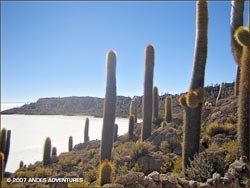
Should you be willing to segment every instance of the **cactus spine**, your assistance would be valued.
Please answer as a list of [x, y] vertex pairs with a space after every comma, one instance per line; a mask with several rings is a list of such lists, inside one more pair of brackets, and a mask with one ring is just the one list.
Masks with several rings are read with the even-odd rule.
[[168, 95], [165, 99], [165, 111], [164, 109], [165, 113], [165, 121], [168, 123], [172, 122], [172, 98], [169, 96]]
[[236, 41], [243, 47], [243, 51], [241, 59], [240, 68], [241, 71], [240, 76], [239, 94], [238, 105], [238, 135], [239, 151], [241, 156], [246, 156], [249, 162], [250, 160], [250, 145], [249, 147], [250, 141], [249, 135], [250, 113], [250, 61], [250, 24], [248, 28], [240, 27], [236, 30], [235, 35]]
[[51, 163], [51, 140], [48, 136], [45, 141], [44, 149], [43, 158], [43, 165], [46, 166], [50, 165]]
[[72, 151], [73, 147], [73, 137], [71, 135], [69, 138], [68, 144], [68, 148], [69, 152]]
[[105, 160], [101, 163], [99, 171], [100, 182], [100, 185], [103, 186], [105, 184], [111, 183], [112, 177], [112, 165], [110, 161], [106, 160]]
[[113, 141], [114, 143], [117, 139], [118, 135], [118, 124], [115, 124], [114, 127], [113, 137]]
[[134, 130], [135, 116], [134, 115], [130, 115], [129, 118], [129, 130], [128, 131], [129, 139], [132, 139], [134, 135]]
[[107, 68], [106, 87], [106, 91], [104, 103], [103, 118], [102, 138], [101, 143], [101, 151], [100, 160], [102, 161], [106, 159], [111, 161], [111, 156], [113, 140], [113, 132], [115, 120], [116, 104], [116, 56], [115, 52], [111, 50], [107, 54]]
[[11, 133], [11, 130], [8, 130], [7, 133], [7, 137], [5, 146], [4, 157], [4, 169], [5, 171], [6, 167], [8, 160], [10, 148]]
[[158, 88], [159, 87], [155, 86], [153, 88], [153, 120], [159, 119], [158, 118], [158, 110], [159, 106], [158, 103], [159, 99]]
[[[197, 0], [196, 5], [196, 40], [194, 58], [194, 63], [193, 67], [192, 78], [189, 90], [191, 91], [199, 89], [204, 87], [204, 82], [205, 70], [207, 55], [207, 46], [208, 24], [208, 11], [207, 0]], [[185, 107], [184, 135], [183, 141], [184, 141], [182, 156], [183, 162], [183, 169], [185, 174], [185, 169], [189, 164], [189, 159], [193, 159], [194, 155], [199, 151], [200, 129], [201, 121], [201, 117], [202, 103], [200, 102], [197, 107], [193, 106]], [[191, 96], [187, 95], [181, 99], [186, 99], [186, 104], [188, 101], [194, 102], [191, 104], [195, 104], [195, 101], [191, 101], [195, 99], [193, 92]], [[198, 99], [199, 98], [197, 94]], [[193, 98], [188, 98], [191, 97]]]
[[88, 142], [89, 140], [89, 118], [86, 118], [85, 123], [84, 136], [84, 142]]
[[230, 22], [231, 28], [231, 44], [233, 55], [237, 65], [236, 76], [234, 88], [234, 95], [237, 96], [238, 96], [239, 92], [240, 70], [240, 64], [242, 52], [242, 46], [238, 44], [238, 43], [235, 39], [234, 35], [237, 28], [243, 25], [243, 20], [244, 4], [244, 0], [232, 0], [231, 5], [231, 18]]
[[141, 136], [142, 141], [146, 140], [151, 134], [152, 118], [152, 99], [153, 81], [154, 61], [154, 48], [152, 45], [148, 45], [146, 48], [145, 61], [144, 83], [144, 91], [142, 116], [143, 120], [142, 127], [142, 138]]

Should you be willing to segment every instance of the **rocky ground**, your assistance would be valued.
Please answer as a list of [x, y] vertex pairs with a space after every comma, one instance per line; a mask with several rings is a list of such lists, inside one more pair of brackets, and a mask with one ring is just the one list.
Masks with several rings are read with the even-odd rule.
[[[201, 154], [197, 155], [186, 175], [182, 173], [181, 155], [182, 151], [182, 137], [183, 111], [177, 102], [178, 97], [174, 100], [173, 122], [164, 127], [160, 126], [162, 118], [155, 120], [153, 124], [153, 134], [144, 142], [140, 142], [141, 123], [135, 124], [135, 134], [133, 138], [129, 139], [127, 134], [119, 136], [113, 145], [112, 158], [113, 169], [112, 184], [107, 184], [102, 187], [111, 187], [140, 188], [146, 187], [155, 188], [185, 188], [190, 187], [194, 188], [231, 187], [250, 187], [249, 174], [249, 164], [246, 163], [246, 159], [237, 155], [236, 133], [237, 115], [237, 97], [232, 96], [232, 87], [225, 91], [222, 97], [215, 106], [216, 93], [213, 88], [207, 91], [206, 101], [212, 104], [203, 107], [200, 148]], [[5, 187], [92, 187], [98, 187], [99, 175], [98, 175], [100, 140], [93, 140], [88, 142], [76, 144], [71, 152], [62, 153], [52, 158], [52, 164], [48, 167], [44, 168], [42, 162], [26, 165], [18, 169], [15, 173], [11, 174], [6, 173], [5, 175], [12, 178], [25, 177], [42, 177], [46, 178], [51, 177], [60, 177], [83, 178], [84, 183], [10, 183], [4, 182]]]

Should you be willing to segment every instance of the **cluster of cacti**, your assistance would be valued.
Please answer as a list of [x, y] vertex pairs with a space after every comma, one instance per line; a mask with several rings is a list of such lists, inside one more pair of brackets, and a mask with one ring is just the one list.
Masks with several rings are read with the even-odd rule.
[[68, 150], [69, 152], [72, 151], [73, 147], [73, 138], [74, 137], [70, 136], [68, 142]]
[[4, 171], [5, 169], [7, 164], [10, 148], [11, 134], [11, 130], [6, 130], [4, 127], [1, 132], [1, 143], [0, 152], [2, 152], [4, 156]]
[[159, 99], [158, 88], [159, 87], [155, 86], [153, 88], [153, 107], [152, 105], [153, 109], [153, 120], [159, 119], [158, 118], [159, 105], [158, 102], [159, 104]]
[[223, 81], [220, 85], [220, 87], [218, 95], [216, 99], [216, 107], [218, 104], [219, 99], [221, 99], [223, 94], [223, 92], [225, 88], [225, 84]]
[[56, 157], [57, 155], [57, 148], [56, 147], [52, 147], [52, 157]]
[[134, 135], [134, 131], [135, 117], [134, 115], [129, 115], [129, 130], [128, 131], [129, 139], [132, 139]]
[[142, 132], [141, 137], [142, 141], [146, 140], [151, 134], [152, 118], [152, 98], [153, 82], [154, 62], [154, 48], [152, 45], [148, 45], [146, 48], [145, 57], [145, 62], [144, 81], [144, 93], [142, 109], [142, 116], [143, 120], [142, 125]]
[[117, 139], [118, 135], [118, 124], [115, 124], [114, 127], [113, 137], [113, 141], [114, 143]]
[[89, 140], [89, 118], [86, 118], [85, 122], [84, 135], [84, 142], [88, 142]]
[[99, 168], [99, 172], [100, 186], [104, 186], [102, 185], [107, 184], [111, 183], [112, 179], [112, 163], [110, 161], [106, 160], [105, 160], [103, 161], [102, 161]]
[[168, 95], [165, 99], [164, 111], [165, 113], [164, 118], [167, 123], [173, 122], [172, 121], [172, 98], [169, 96]]
[[236, 41], [234, 36], [236, 29], [243, 25], [243, 21], [244, 5], [244, 0], [232, 0], [231, 7], [231, 19], [230, 23], [231, 27], [231, 44], [233, 55], [237, 65], [236, 78], [235, 80], [234, 93], [236, 97], [239, 93], [239, 89], [240, 73], [240, 64], [242, 53], [242, 46]]
[[48, 136], [45, 141], [44, 147], [43, 160], [43, 166], [47, 166], [51, 164], [51, 140]]
[[249, 130], [250, 122], [250, 26], [249, 24], [248, 28], [240, 27], [236, 30], [235, 34], [235, 38], [239, 45], [241, 45], [243, 48], [240, 64], [240, 71], [241, 69], [240, 76], [239, 90], [238, 107], [238, 137], [239, 149], [240, 155], [245, 156], [250, 160], [250, 140], [249, 136], [250, 136]]
[[111, 160], [111, 156], [113, 141], [113, 133], [115, 121], [116, 103], [116, 56], [115, 52], [111, 50], [107, 54], [107, 67], [106, 88], [106, 92], [104, 101], [103, 118], [103, 123], [102, 134], [101, 145], [100, 160], [102, 161], [106, 159], [107, 160]]
[[179, 100], [180, 102], [185, 108], [184, 132], [183, 139], [184, 144], [183, 145], [183, 153], [182, 151], [183, 167], [184, 173], [187, 166], [189, 166], [190, 162], [189, 160], [192, 160], [195, 154], [199, 152], [200, 134], [201, 121], [202, 101], [204, 97], [204, 82], [205, 70], [207, 55], [208, 21], [208, 9], [207, 0], [197, 0], [196, 5], [196, 40], [194, 58], [194, 62], [192, 74], [192, 78], [189, 91], [187, 94], [181, 96]]

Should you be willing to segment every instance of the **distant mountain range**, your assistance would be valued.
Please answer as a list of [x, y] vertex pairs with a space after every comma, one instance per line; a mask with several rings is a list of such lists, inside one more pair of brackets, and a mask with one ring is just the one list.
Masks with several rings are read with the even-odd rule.
[[[102, 117], [103, 113], [103, 100], [105, 99], [94, 97], [81, 97], [71, 96], [73, 97], [53, 98], [42, 98], [33, 103], [23, 105], [23, 106], [2, 111], [1, 114], [14, 114], [37, 115], [84, 115], [89, 116]], [[129, 106], [132, 99], [129, 97], [121, 96], [117, 96], [116, 115], [118, 117], [128, 117], [129, 113]], [[207, 96], [206, 94], [206, 100], [212, 103], [215, 103], [215, 100], [218, 94], [219, 89], [219, 85], [217, 84], [215, 85], [208, 86], [204, 89], [206, 89]], [[183, 111], [178, 102], [178, 95], [171, 95], [173, 99], [173, 110], [176, 114]], [[165, 94], [159, 97], [159, 115], [163, 118], [164, 108], [164, 100], [165, 96], [171, 94]], [[228, 96], [228, 95], [232, 95], [234, 83], [226, 83], [225, 86], [224, 94]], [[141, 118], [142, 104], [142, 97], [138, 97], [138, 117]]]

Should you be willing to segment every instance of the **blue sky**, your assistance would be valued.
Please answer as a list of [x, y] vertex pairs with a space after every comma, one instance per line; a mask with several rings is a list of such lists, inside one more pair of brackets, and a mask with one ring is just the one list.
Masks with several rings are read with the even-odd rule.
[[[82, 1], [78, 2], [51, 2], [47, 1], [39, 2], [27, 2], [1, 2], [1, 35], [1, 96], [2, 103], [33, 102], [42, 97], [89, 96], [104, 97], [105, 93], [106, 61], [106, 52], [111, 49], [117, 51], [117, 95], [130, 96], [143, 95], [144, 55], [144, 51], [147, 44], [154, 44], [155, 50], [154, 85], [158, 86], [160, 94], [167, 93], [174, 93], [187, 92], [191, 78], [195, 39], [195, 14], [196, 6], [194, 1], [160, 2], [86, 2]], [[219, 2], [209, 1], [209, 25], [208, 54], [205, 81], [205, 85], [223, 82], [232, 82], [235, 77], [236, 66], [231, 52], [230, 39], [230, 1]], [[245, 26], [247, 22], [247, 6], [245, 6]]]

